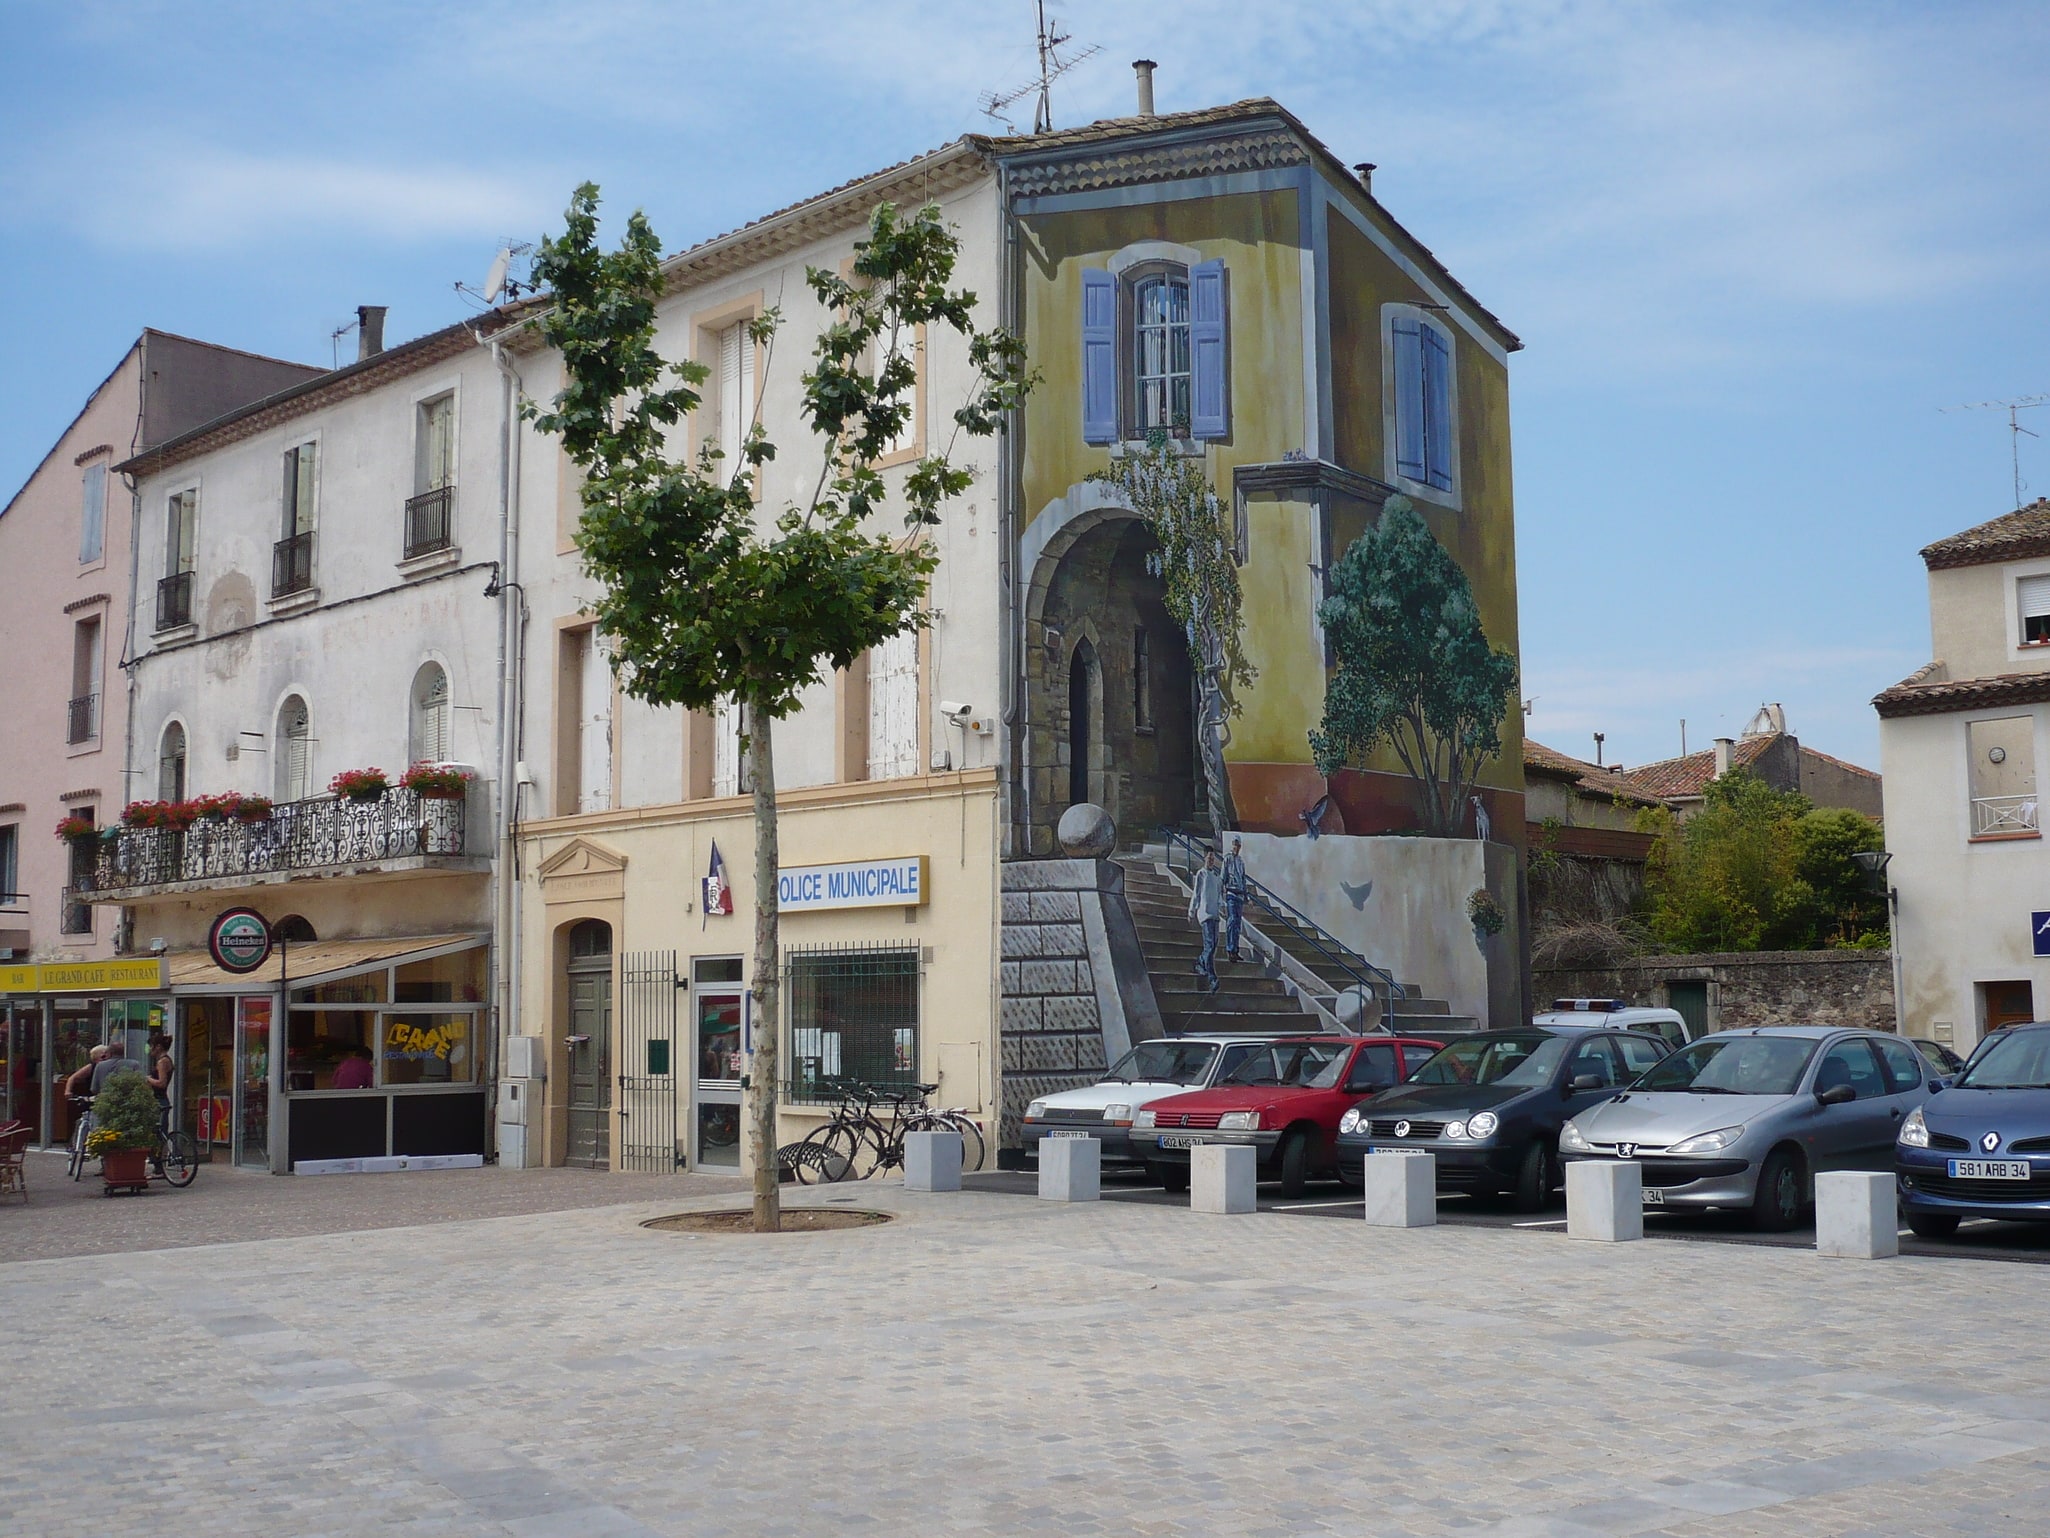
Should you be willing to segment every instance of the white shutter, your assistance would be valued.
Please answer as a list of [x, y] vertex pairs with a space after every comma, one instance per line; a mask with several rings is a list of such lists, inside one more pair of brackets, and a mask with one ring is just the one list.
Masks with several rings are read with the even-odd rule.
[[579, 795], [578, 811], [583, 812], [608, 810], [611, 805], [612, 751], [612, 679], [606, 653], [595, 631], [585, 632], [583, 655]]
[[918, 670], [917, 631], [907, 631], [881, 643], [869, 651], [869, 744], [868, 777], [874, 781], [918, 775]]
[[287, 702], [280, 714], [277, 749], [277, 799], [282, 802], [302, 800], [310, 796], [310, 720], [304, 701], [295, 698]]
[[[921, 377], [898, 399], [908, 410], [903, 429], [890, 442], [884, 453], [892, 455], [912, 449], [918, 444], [920, 431], [919, 404]], [[888, 356], [908, 358], [917, 374], [920, 363], [916, 325], [901, 322], [888, 349]]]
[[415, 686], [411, 761], [416, 762], [440, 763], [449, 761], [453, 756], [450, 734], [450, 694], [447, 675], [439, 666], [430, 665], [422, 669]]
[[2050, 574], [2020, 578], [2017, 585], [2019, 613], [2023, 619], [2050, 616]]
[[732, 700], [721, 700], [714, 711], [714, 754], [712, 795], [717, 796], [732, 796], [740, 793], [742, 780], [740, 761], [740, 712]]
[[453, 480], [453, 396], [445, 395], [421, 404], [418, 451], [416, 470], [416, 492], [422, 494], [449, 486]]
[[740, 450], [753, 415], [754, 342], [745, 322], [726, 329], [720, 336], [718, 378], [718, 445], [723, 456], [718, 476], [728, 484], [741, 467]]

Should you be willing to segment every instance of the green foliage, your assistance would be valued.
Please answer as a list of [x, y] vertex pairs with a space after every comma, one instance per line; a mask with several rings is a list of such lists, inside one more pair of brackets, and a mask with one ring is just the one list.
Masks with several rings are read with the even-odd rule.
[[1514, 656], [1489, 646], [1466, 575], [1405, 497], [1390, 497], [1377, 524], [1348, 547], [1331, 570], [1331, 593], [1318, 610], [1338, 665], [1327, 686], [1321, 729], [1309, 734], [1319, 771], [1328, 776], [1346, 764], [1359, 764], [1384, 743], [1392, 747], [1420, 790], [1425, 832], [1454, 836], [1464, 827], [1467, 800], [1481, 766], [1501, 749], [1501, 728], [1518, 678]]
[[1488, 935], [1499, 934], [1506, 925], [1506, 917], [1503, 910], [1493, 895], [1484, 888], [1476, 888], [1470, 893], [1467, 905], [1468, 918], [1477, 933]]
[[109, 1078], [92, 1103], [95, 1131], [113, 1140], [110, 1145], [104, 1142], [95, 1152], [105, 1151], [108, 1146], [123, 1149], [139, 1149], [154, 1146], [159, 1124], [158, 1103], [144, 1076], [138, 1072], [121, 1072]]
[[1817, 809], [1800, 793], [1776, 790], [1746, 771], [1714, 779], [1707, 788], [1703, 808], [1683, 824], [1667, 810], [1641, 813], [1638, 827], [1657, 836], [1645, 873], [1651, 934], [1658, 945], [1673, 952], [1819, 949], [1831, 946], [1883, 948], [1887, 942], [1885, 904], [1851, 856], [1884, 847], [1881, 830], [1874, 821], [1848, 809]]

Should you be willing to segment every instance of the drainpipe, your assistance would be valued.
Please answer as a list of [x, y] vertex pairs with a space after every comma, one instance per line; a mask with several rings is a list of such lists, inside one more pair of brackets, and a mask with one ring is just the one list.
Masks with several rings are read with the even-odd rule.
[[[1017, 505], [1022, 479], [1018, 469], [1022, 435], [1022, 416], [1015, 408], [1008, 416], [1000, 448], [999, 479], [999, 575], [1004, 597], [1004, 623], [1000, 626], [1001, 718], [1004, 724], [1001, 761], [1016, 773], [1011, 792], [1022, 801], [1018, 808], [1005, 807], [1008, 824], [998, 850], [1022, 828], [1029, 842], [1032, 801], [1029, 733], [1025, 731], [1023, 700], [1024, 617], [1017, 560], [1019, 527]], [[1020, 264], [1017, 257], [1019, 238], [1010, 200], [1008, 167], [1000, 161], [997, 167], [998, 193], [1003, 232], [999, 294], [999, 327], [1015, 334], [1019, 317]], [[1029, 846], [1013, 852], [1029, 856]]]
[[[499, 698], [497, 920], [493, 951], [498, 970], [499, 1029], [491, 1036], [492, 1060], [487, 1066], [487, 1080], [495, 1086], [504, 1056], [502, 1039], [512, 1033], [519, 1019], [522, 948], [520, 891], [517, 876], [517, 742], [514, 726], [520, 708], [525, 610], [524, 591], [518, 583], [519, 531], [517, 504], [520, 471], [518, 413], [524, 382], [495, 337], [488, 345], [502, 385], [499, 570], [495, 581], [500, 606], [497, 663]], [[495, 1099], [492, 1141], [496, 1149]]]
[[[121, 666], [125, 676], [126, 710], [125, 714], [121, 798], [123, 804], [134, 797], [134, 745], [140, 662], [136, 649], [142, 515], [140, 495], [140, 477], [130, 474], [122, 476], [128, 484], [131, 506], [128, 534], [131, 562], [127, 615], [124, 631]], [[145, 431], [149, 374], [147, 333], [138, 344], [138, 409], [130, 447], [130, 458], [142, 450]], [[117, 936], [123, 936], [127, 947], [133, 944], [132, 931], [134, 908], [123, 908], [116, 923]], [[125, 947], [117, 944], [117, 952]]]

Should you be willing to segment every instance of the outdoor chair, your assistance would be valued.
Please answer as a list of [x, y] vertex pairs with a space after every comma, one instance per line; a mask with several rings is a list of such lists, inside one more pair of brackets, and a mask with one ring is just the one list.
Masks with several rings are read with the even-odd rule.
[[25, 1152], [32, 1135], [32, 1129], [25, 1123], [14, 1121], [0, 1128], [0, 1196], [10, 1192], [19, 1193], [24, 1201], [28, 1200], [25, 1178]]

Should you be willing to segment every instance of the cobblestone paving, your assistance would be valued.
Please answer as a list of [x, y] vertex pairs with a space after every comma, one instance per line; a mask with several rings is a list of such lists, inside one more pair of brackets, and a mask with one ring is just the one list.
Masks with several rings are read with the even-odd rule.
[[1223, 1218], [1135, 1205], [1057, 1206], [995, 1195], [913, 1197], [888, 1186], [860, 1197], [902, 1215], [882, 1228], [766, 1240], [657, 1233], [636, 1227], [674, 1200], [228, 1245], [0, 1264], [0, 1351], [10, 1389], [0, 1411], [0, 1527], [13, 1534], [484, 1534], [544, 1538], [738, 1534], [1516, 1535], [1981, 1534], [2050, 1532], [2050, 1389], [2035, 1338], [2050, 1271], [1959, 1261], [1832, 1262], [1796, 1251], [1682, 1244], [1584, 1245], [1550, 1232], [1455, 1228], [1401, 1232], [1266, 1214]]

